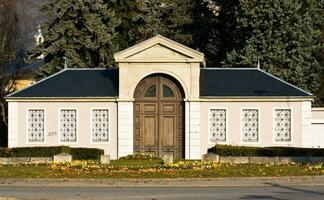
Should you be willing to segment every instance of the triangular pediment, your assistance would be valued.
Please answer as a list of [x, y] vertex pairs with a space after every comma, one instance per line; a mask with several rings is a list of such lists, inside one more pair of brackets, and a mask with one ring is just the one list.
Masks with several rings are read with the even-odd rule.
[[203, 53], [199, 52], [188, 47], [178, 43], [174, 41], [159, 35], [142, 42], [134, 46], [117, 53], [114, 55], [116, 62], [199, 62], [204, 63], [204, 57]]

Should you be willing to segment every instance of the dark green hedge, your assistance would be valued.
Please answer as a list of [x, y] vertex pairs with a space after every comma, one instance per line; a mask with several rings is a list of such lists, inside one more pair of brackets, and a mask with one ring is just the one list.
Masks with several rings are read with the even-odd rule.
[[102, 155], [104, 154], [104, 150], [95, 148], [70, 148], [70, 153], [73, 157], [73, 159], [85, 160], [92, 159], [100, 159], [100, 155]]
[[271, 157], [280, 156], [324, 156], [324, 149], [308, 148], [286, 147], [253, 147], [239, 146], [221, 145], [217, 145], [207, 150], [209, 153], [213, 153], [224, 156], [267, 156]]
[[101, 154], [102, 155], [104, 154], [104, 151], [102, 149], [90, 148], [71, 148], [68, 146], [53, 146], [49, 147], [30, 147], [8, 148], [0, 148], [0, 157], [51, 157], [59, 153], [68, 153], [72, 155], [73, 159], [99, 159]]

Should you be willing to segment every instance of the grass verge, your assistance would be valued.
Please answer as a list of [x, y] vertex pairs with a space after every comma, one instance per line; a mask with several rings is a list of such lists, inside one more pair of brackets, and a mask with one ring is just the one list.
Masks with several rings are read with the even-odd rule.
[[36, 164], [4, 165], [0, 166], [0, 178], [205, 178], [228, 177], [261, 177], [296, 176], [301, 176], [324, 175], [324, 164], [303, 165], [299, 164], [221, 164], [209, 162], [191, 161], [179, 161], [170, 165], [163, 165], [161, 160], [120, 160], [112, 161], [111, 165], [101, 165], [94, 161], [75, 161], [71, 163], [63, 163], [59, 164], [55, 163], [47, 164]]

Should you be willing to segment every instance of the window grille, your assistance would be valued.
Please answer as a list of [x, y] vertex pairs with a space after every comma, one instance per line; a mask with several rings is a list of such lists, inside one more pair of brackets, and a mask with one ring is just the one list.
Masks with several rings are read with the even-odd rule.
[[245, 142], [258, 142], [259, 140], [259, 133], [258, 114], [258, 110], [256, 109], [243, 109], [242, 112], [242, 141]]
[[60, 138], [61, 142], [77, 142], [77, 117], [76, 110], [61, 110], [60, 115]]
[[107, 109], [96, 109], [92, 111], [92, 141], [95, 142], [109, 142], [109, 110]]
[[274, 127], [275, 141], [276, 142], [291, 142], [291, 110], [289, 109], [275, 109]]
[[28, 110], [28, 142], [45, 142], [45, 138], [44, 121], [44, 110], [39, 110], [33, 109], [35, 110]]
[[209, 115], [209, 141], [213, 143], [222, 142], [226, 142], [226, 110], [224, 109], [210, 109]]

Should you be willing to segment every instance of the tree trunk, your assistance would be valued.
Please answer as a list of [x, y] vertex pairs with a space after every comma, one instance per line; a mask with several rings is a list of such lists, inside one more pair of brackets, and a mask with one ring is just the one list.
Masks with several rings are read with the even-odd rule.
[[2, 121], [5, 126], [8, 127], [8, 123], [6, 114], [5, 110], [5, 106], [4, 103], [1, 102], [0, 104], [1, 116]]

